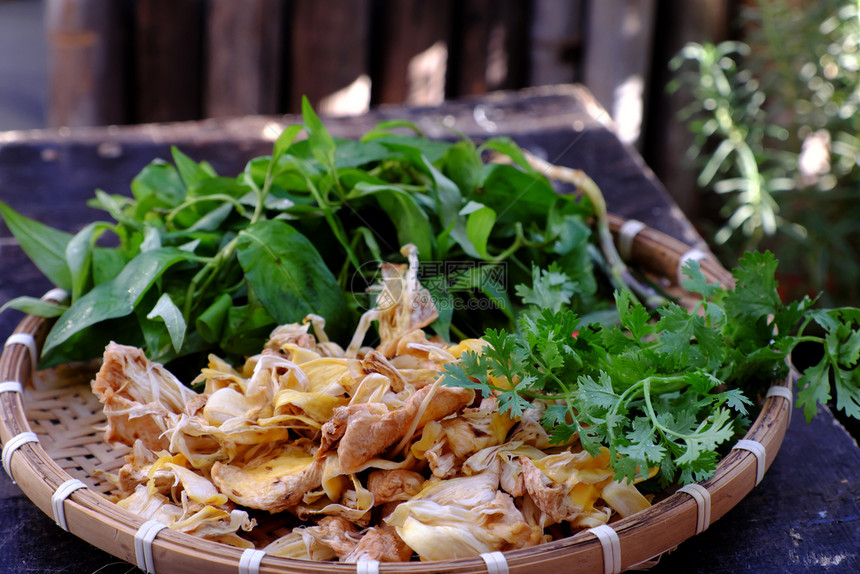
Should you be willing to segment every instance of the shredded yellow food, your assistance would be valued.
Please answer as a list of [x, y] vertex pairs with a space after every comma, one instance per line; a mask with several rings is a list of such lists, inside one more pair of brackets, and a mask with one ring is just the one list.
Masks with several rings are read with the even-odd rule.
[[[141, 350], [110, 343], [93, 384], [107, 414], [106, 440], [132, 446], [125, 465], [111, 479], [116, 486], [117, 504], [148, 519], [155, 519], [176, 530], [244, 548], [255, 547], [247, 533], [256, 527], [252, 511], [289, 512], [305, 523], [262, 548], [269, 554], [309, 560], [378, 561], [445, 560], [536, 545], [577, 529], [597, 526], [646, 508], [650, 503], [633, 485], [614, 481], [608, 450], [593, 458], [576, 444], [552, 445], [538, 421], [546, 405], [538, 401], [518, 420], [499, 412], [494, 397], [475, 397], [474, 390], [441, 385], [443, 367], [467, 350], [480, 351], [486, 343], [471, 338], [452, 345], [423, 331], [438, 316], [431, 297], [417, 280], [417, 258], [413, 246], [405, 247], [409, 265], [383, 265], [384, 289], [378, 300], [388, 303], [366, 312], [347, 350], [328, 340], [320, 316], [277, 328], [263, 350], [237, 370], [213, 355], [197, 380], [206, 384], [202, 395], [193, 394], [162, 366], [148, 361]], [[375, 348], [364, 346], [365, 333], [376, 321], [381, 341]]]

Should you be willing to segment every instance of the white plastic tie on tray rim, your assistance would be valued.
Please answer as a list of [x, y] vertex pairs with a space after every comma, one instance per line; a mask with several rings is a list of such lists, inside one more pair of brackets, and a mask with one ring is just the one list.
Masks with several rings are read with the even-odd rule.
[[621, 555], [620, 540], [615, 530], [609, 526], [604, 524], [587, 530], [596, 536], [600, 542], [603, 551], [604, 565], [604, 574], [620, 574], [621, 570]]
[[770, 397], [777, 396], [785, 398], [788, 402], [788, 416], [787, 427], [791, 422], [791, 417], [794, 404], [794, 398], [792, 390], [790, 388], [779, 385], [773, 385], [768, 390], [765, 397]]
[[31, 360], [32, 372], [35, 373], [38, 366], [38, 353], [35, 339], [32, 334], [26, 333], [14, 333], [8, 337], [5, 343], [6, 347], [16, 344], [24, 345], [28, 348]]
[[710, 523], [711, 507], [711, 498], [710, 493], [706, 488], [699, 484], [695, 483], [691, 483], [679, 488], [677, 492], [683, 492], [693, 497], [697, 504], [697, 521], [696, 534], [700, 534], [709, 527]]
[[58, 287], [50, 290], [44, 294], [41, 298], [42, 300], [60, 302], [62, 302], [68, 298], [68, 292], [64, 289]]
[[34, 442], [39, 442], [39, 439], [35, 432], [27, 431], [19, 434], [13, 437], [3, 446], [2, 453], [2, 463], [5, 470], [14, 483], [17, 484], [11, 472], [11, 460], [12, 456], [17, 449], [24, 444]]
[[684, 276], [683, 272], [683, 268], [687, 261], [699, 261], [706, 258], [708, 255], [703, 251], [697, 248], [692, 248], [681, 256], [678, 261], [678, 265], [676, 275], [678, 285], [682, 285]]
[[482, 553], [480, 556], [486, 564], [488, 574], [509, 574], [509, 569], [507, 561], [503, 553], [499, 551], [493, 551], [495, 552]]
[[766, 463], [766, 448], [760, 443], [754, 440], [740, 439], [732, 448], [733, 450], [738, 449], [746, 450], [755, 455], [757, 463], [756, 480], [755, 485], [757, 486], [761, 481], [765, 473]]
[[240, 574], [259, 574], [261, 561], [265, 557], [266, 553], [264, 550], [260, 550], [249, 548], [243, 551], [239, 562], [238, 569]]
[[78, 479], [73, 478], [66, 481], [59, 486], [54, 493], [51, 499], [55, 522], [64, 530], [68, 531], [68, 528], [65, 515], [64, 504], [65, 500], [76, 490], [88, 487], [85, 483]]
[[0, 393], [11, 392], [15, 392], [19, 393], [19, 394], [23, 392], [23, 387], [21, 383], [17, 381], [6, 381], [4, 382], [0, 382]]
[[617, 246], [618, 252], [622, 260], [628, 261], [631, 257], [632, 253], [632, 248], [635, 238], [647, 225], [640, 221], [635, 219], [627, 219], [621, 226], [618, 231]]
[[379, 574], [380, 568], [380, 563], [378, 560], [368, 559], [366, 560], [360, 560], [356, 562], [356, 574]]
[[135, 554], [138, 568], [150, 574], [155, 574], [154, 560], [152, 553], [152, 544], [157, 535], [163, 529], [168, 526], [155, 520], [151, 520], [144, 523], [137, 531], [134, 538]]

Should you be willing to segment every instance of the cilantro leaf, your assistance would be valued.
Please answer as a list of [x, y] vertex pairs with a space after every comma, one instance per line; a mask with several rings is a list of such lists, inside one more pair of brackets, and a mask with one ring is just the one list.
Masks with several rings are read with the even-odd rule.
[[706, 278], [701, 270], [700, 264], [697, 260], [689, 259], [682, 265], [682, 275], [684, 276], [681, 281], [683, 287], [693, 293], [699, 294], [706, 300], [710, 298], [721, 289], [719, 283], [708, 283]]
[[569, 276], [563, 272], [559, 264], [553, 261], [547, 269], [540, 269], [536, 265], [532, 265], [532, 288], [522, 284], [515, 285], [516, 294], [522, 299], [524, 304], [530, 304], [542, 309], [548, 309], [555, 313], [559, 312], [564, 305], [568, 304], [578, 288], [577, 283], [571, 280]]
[[817, 365], [807, 368], [798, 381], [798, 405], [803, 407], [806, 420], [809, 421], [815, 416], [818, 404], [825, 404], [830, 398], [830, 367], [828, 357], [824, 357]]
[[735, 288], [726, 294], [725, 308], [738, 320], [755, 321], [781, 311], [783, 306], [777, 289], [778, 285], [775, 276], [777, 263], [772, 253], [768, 252], [748, 252], [740, 260], [738, 266], [732, 271], [737, 283]]

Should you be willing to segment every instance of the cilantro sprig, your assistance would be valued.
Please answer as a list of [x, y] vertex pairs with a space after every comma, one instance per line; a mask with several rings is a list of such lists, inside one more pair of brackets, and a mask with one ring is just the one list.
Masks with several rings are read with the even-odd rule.
[[[708, 282], [696, 261], [686, 262], [684, 287], [702, 298], [690, 311], [670, 301], [653, 314], [626, 292], [616, 292], [617, 323], [606, 325], [593, 322], [581, 326], [579, 317], [567, 307], [550, 304], [521, 316], [516, 332], [489, 331], [484, 335], [489, 346], [480, 353], [470, 352], [446, 367], [446, 384], [474, 387], [487, 396], [497, 396], [500, 410], [519, 417], [537, 398], [548, 403], [541, 421], [555, 443], [564, 444], [577, 438], [585, 449], [596, 455], [601, 445], [610, 449], [616, 477], [632, 480], [656, 467], [661, 483], [702, 481], [713, 475], [724, 444], [743, 433], [749, 422], [749, 409], [773, 380], [786, 376], [791, 351], [802, 342], [821, 343], [825, 354], [820, 363], [806, 372], [799, 382], [798, 395], [808, 420], [830, 396], [831, 380], [837, 392], [837, 406], [853, 416], [860, 416], [860, 382], [855, 367], [860, 357], [860, 311], [854, 309], [814, 310], [811, 298], [784, 305], [777, 291], [775, 258], [769, 253], [748, 253], [733, 272], [736, 284], [732, 289]], [[537, 303], [554, 303], [569, 284], [557, 269], [533, 274], [533, 287], [518, 286], [517, 292]], [[813, 321], [827, 332], [823, 337], [805, 333]]]

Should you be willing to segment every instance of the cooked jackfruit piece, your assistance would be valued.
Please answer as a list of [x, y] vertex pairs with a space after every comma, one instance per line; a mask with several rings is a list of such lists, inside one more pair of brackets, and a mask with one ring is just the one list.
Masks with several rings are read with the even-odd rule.
[[235, 503], [251, 508], [273, 512], [283, 511], [297, 504], [306, 492], [319, 487], [321, 483], [323, 460], [317, 459], [304, 448], [290, 445], [286, 445], [272, 454], [258, 457], [241, 464], [225, 464], [217, 462], [211, 468], [212, 480], [219, 490]]
[[586, 450], [578, 453], [567, 452], [544, 457], [536, 461], [524, 456], [519, 457], [525, 489], [538, 507], [545, 513], [550, 523], [566, 521], [577, 527], [593, 527], [608, 522], [611, 512], [607, 507], [594, 506], [600, 497], [602, 488], [612, 480], [614, 473], [609, 465], [609, 449], [603, 449], [601, 455], [593, 458]]
[[403, 408], [389, 411], [387, 405], [376, 403], [353, 405], [337, 408], [331, 420], [324, 425], [321, 451], [325, 452], [339, 441], [337, 448], [341, 466], [345, 473], [359, 472], [366, 462], [405, 437], [410, 429], [419, 430], [430, 421], [437, 420], [458, 411], [474, 399], [474, 390], [433, 385], [419, 389], [408, 400]]
[[440, 504], [431, 500], [416, 499], [400, 504], [386, 520], [409, 547], [417, 553], [422, 560], [446, 560], [474, 556], [488, 552], [533, 546], [541, 541], [542, 533], [539, 528], [528, 524], [510, 496], [497, 490], [491, 500], [470, 508], [452, 504]]
[[383, 525], [370, 527], [362, 535], [355, 547], [348, 553], [340, 557], [340, 562], [354, 563], [366, 560], [375, 560], [381, 562], [396, 562], [409, 561], [413, 553], [412, 549], [402, 540], [393, 527], [383, 524]]
[[373, 495], [375, 505], [396, 501], [404, 501], [408, 500], [421, 491], [424, 483], [424, 477], [418, 472], [402, 469], [393, 470], [377, 470], [370, 473], [367, 480], [367, 488]]
[[169, 442], [165, 435], [166, 431], [171, 428], [185, 411], [186, 404], [194, 394], [161, 365], [148, 360], [141, 349], [111, 342], [105, 349], [102, 365], [92, 383], [93, 392], [98, 396], [107, 419], [105, 442], [120, 442], [130, 446], [139, 438], [150, 450], [167, 449]]

